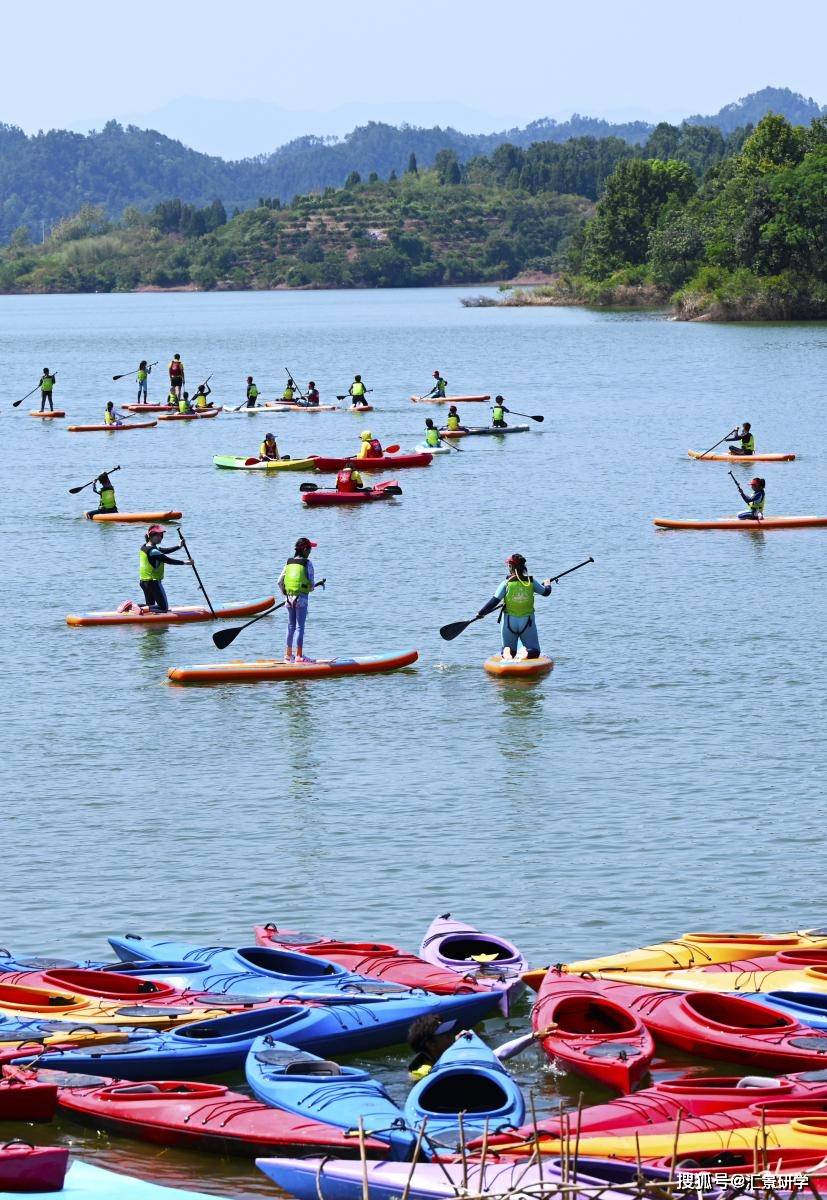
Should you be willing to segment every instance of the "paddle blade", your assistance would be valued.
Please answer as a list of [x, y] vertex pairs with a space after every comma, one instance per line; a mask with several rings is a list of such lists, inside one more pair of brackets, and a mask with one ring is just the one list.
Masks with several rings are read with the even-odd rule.
[[90, 486], [87, 484], [78, 486], [68, 489], [69, 493], [73, 495], [78, 493], [82, 491], [85, 487]]
[[473, 619], [466, 621], [460, 621], [447, 624], [440, 628], [440, 635], [442, 639], [448, 641], [453, 640], [457, 637], [472, 623]]
[[300, 486], [300, 492], [309, 492], [319, 490], [319, 485], [311, 482], [303, 482]]
[[537, 414], [532, 416], [531, 419], [537, 422], [543, 423], [544, 419], [544, 415]]
[[229, 629], [219, 630], [211, 636], [217, 649], [225, 649], [232, 643], [245, 626]]
[[401, 448], [401, 446], [397, 444], [393, 444], [384, 448], [384, 454], [393, 454], [399, 452]]
[[391, 496], [398, 496], [403, 494], [401, 488], [397, 485], [389, 485], [383, 489], [383, 494]]

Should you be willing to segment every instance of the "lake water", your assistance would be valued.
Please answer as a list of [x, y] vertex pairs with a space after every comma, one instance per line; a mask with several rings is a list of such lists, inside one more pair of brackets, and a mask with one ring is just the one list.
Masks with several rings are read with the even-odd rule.
[[[387, 939], [414, 948], [431, 917], [446, 910], [512, 937], [537, 964], [624, 947], [693, 929], [798, 927], [827, 922], [823, 865], [826, 529], [739, 534], [656, 532], [652, 516], [720, 516], [743, 507], [724, 465], [689, 461], [739, 421], [752, 420], [760, 450], [799, 452], [798, 462], [766, 465], [769, 512], [827, 513], [827, 461], [822, 424], [827, 326], [678, 324], [650, 314], [598, 314], [572, 309], [462, 309], [456, 290], [0, 298], [0, 383], [5, 451], [3, 655], [7, 684], [0, 941], [16, 950], [104, 956], [106, 932], [126, 930], [240, 944], [265, 919], [316, 932]], [[401, 675], [210, 689], [171, 688], [165, 681], [168, 666], [218, 660], [208, 624], [162, 630], [67, 628], [63, 616], [136, 598], [141, 526], [96, 526], [79, 519], [92, 494], [67, 491], [113, 465], [121, 509], [183, 508], [186, 538], [214, 602], [268, 595], [297, 535], [310, 535], [327, 592], [312, 600], [306, 650], [314, 656], [419, 649], [418, 667]], [[407, 399], [426, 390], [436, 367], [459, 393], [502, 391], [513, 408], [547, 418], [524, 436], [465, 440], [462, 452], [400, 475], [401, 500], [355, 510], [302, 511], [298, 476], [216, 471], [212, 455], [254, 453], [267, 428], [289, 454], [355, 451], [361, 428], [410, 449], [439, 410]], [[10, 408], [47, 366], [58, 371], [57, 403], [80, 421], [100, 421], [106, 400], [132, 401], [133, 383], [110, 378], [144, 357], [162, 360], [151, 378], [151, 399], [161, 399], [165, 362], [179, 350], [194, 383], [210, 374], [216, 402], [241, 403], [248, 372], [270, 397], [283, 386], [285, 364], [329, 399], [362, 372], [377, 412], [241, 417], [159, 426], [128, 438], [70, 433]], [[494, 616], [447, 644], [437, 634], [442, 623], [469, 617], [492, 595], [511, 551], [524, 552], [535, 575], [552, 575], [591, 555], [596, 560], [537, 603], [541, 641], [557, 663], [551, 676], [531, 685], [489, 679], [481, 662], [499, 646]], [[242, 1161], [200, 1159], [60, 1128], [95, 1161], [231, 1196], [266, 1194], [269, 1185]], [[279, 613], [245, 632], [223, 658], [279, 656], [285, 629]], [[550, 1103], [559, 1083], [531, 1055], [516, 1068]], [[191, 572], [170, 567], [166, 578], [173, 603], [200, 600]], [[371, 1065], [404, 1095], [402, 1050]], [[487, 408], [469, 405], [465, 419], [484, 424]]]

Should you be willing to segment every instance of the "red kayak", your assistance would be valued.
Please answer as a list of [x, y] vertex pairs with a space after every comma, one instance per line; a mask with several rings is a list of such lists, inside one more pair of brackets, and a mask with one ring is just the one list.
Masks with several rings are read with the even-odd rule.
[[62, 1190], [68, 1163], [69, 1147], [36, 1147], [24, 1142], [12, 1141], [0, 1146], [0, 1193], [31, 1193], [58, 1192]]
[[423, 959], [389, 944], [366, 942], [349, 942], [307, 935], [269, 924], [255, 927], [255, 937], [258, 945], [295, 950], [305, 954], [318, 956], [356, 973], [414, 988], [421, 988], [435, 994], [450, 995], [484, 989], [475, 981], [429, 963]]
[[538, 999], [532, 1010], [532, 1025], [535, 1033], [542, 1034], [541, 1043], [547, 1056], [573, 1071], [625, 1093], [630, 1092], [648, 1070], [655, 1053], [654, 1039], [640, 1018], [622, 1003], [604, 996], [599, 986], [591, 990], [576, 979], [574, 988], [567, 989], [564, 980], [559, 980], [549, 971]]
[[[114, 972], [90, 970], [77, 968], [45, 971], [19, 971], [0, 974], [0, 987], [9, 984], [34, 988], [54, 989], [103, 1001], [119, 1001], [129, 1004], [151, 1007], [218, 1008], [228, 1011], [241, 1011], [255, 1006], [249, 999], [246, 1003], [240, 995], [234, 1002], [232, 994], [217, 994], [182, 990], [161, 982], [146, 980], [136, 976]], [[268, 1003], [267, 998], [261, 997], [260, 1004]]]
[[[716, 992], [686, 993], [653, 989], [612, 981], [581, 978], [582, 987], [628, 1007], [641, 1019], [656, 1038], [694, 1055], [747, 1063], [764, 1072], [777, 1072], [827, 1067], [827, 1035], [797, 1021], [784, 1013], [747, 999]], [[549, 971], [542, 990], [559, 986], [568, 991], [565, 972]]]
[[[581, 1134], [598, 1133], [651, 1132], [655, 1128], [668, 1124], [673, 1128], [677, 1118], [681, 1117], [681, 1127], [689, 1131], [704, 1128], [703, 1122], [720, 1115], [738, 1112], [743, 1116], [745, 1108], [758, 1110], [763, 1106], [805, 1107], [820, 1103], [827, 1104], [827, 1071], [782, 1076], [775, 1080], [761, 1077], [688, 1077], [658, 1082], [634, 1094], [583, 1109], [579, 1124]], [[577, 1114], [569, 1111], [562, 1120], [556, 1115], [538, 1121], [538, 1131], [553, 1137], [566, 1133], [577, 1134]], [[511, 1144], [522, 1144], [534, 1137], [533, 1127], [526, 1126], [511, 1133], [489, 1137], [489, 1145], [501, 1147]], [[481, 1148], [480, 1140], [468, 1146], [472, 1150]]]
[[[359, 1141], [344, 1130], [268, 1106], [219, 1084], [167, 1081], [139, 1083], [99, 1078], [90, 1084], [90, 1076], [76, 1076], [79, 1086], [72, 1086], [73, 1075], [40, 1070], [39, 1078], [54, 1078], [59, 1085], [58, 1102], [60, 1108], [83, 1125], [161, 1145], [252, 1157], [271, 1154], [297, 1157], [332, 1154], [342, 1159], [359, 1157]], [[387, 1158], [388, 1144], [368, 1137], [365, 1144], [369, 1158]]]
[[360, 471], [377, 471], [430, 466], [433, 456], [428, 452], [387, 454], [371, 458], [312, 456], [315, 470], [319, 472], [336, 472], [348, 466], [354, 467]]
[[0, 1120], [9, 1121], [48, 1122], [52, 1120], [57, 1109], [58, 1088], [55, 1084], [37, 1080], [22, 1072], [18, 1072], [15, 1068], [10, 1068], [11, 1076], [0, 1080]]
[[357, 505], [390, 498], [397, 493], [388, 493], [389, 488], [398, 488], [397, 480], [391, 480], [375, 485], [367, 491], [346, 492], [335, 490], [320, 490], [301, 493], [302, 499], [305, 505], [310, 506]]

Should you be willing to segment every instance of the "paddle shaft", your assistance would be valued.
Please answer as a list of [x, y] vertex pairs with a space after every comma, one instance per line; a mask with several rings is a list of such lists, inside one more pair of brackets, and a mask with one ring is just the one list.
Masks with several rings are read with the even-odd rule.
[[736, 427], [716, 443], [707, 450], [702, 453], [698, 458], [702, 458], [710, 453], [724, 442], [737, 435], [737, 427]]
[[527, 414], [506, 408], [505, 411], [515, 415], [521, 416], [537, 422], [544, 422], [544, 416], [539, 414], [535, 415]]
[[23, 397], [13, 403], [13, 407], [17, 407], [36, 392], [40, 387], [40, 383], [38, 383], [32, 390]]
[[461, 448], [453, 443], [451, 440], [445, 438], [440, 435], [439, 439], [441, 443], [442, 443], [449, 447], [449, 448], [458, 452], [463, 452]]
[[[132, 370], [112, 376], [113, 381], [116, 381], [134, 374], [142, 368], [139, 367]], [[156, 365], [157, 365], [157, 359], [154, 363], [148, 364], [148, 369]]]
[[[69, 494], [77, 494], [83, 490], [96, 482], [100, 479], [100, 474], [84, 485], [80, 485], [69, 489]], [[102, 474], [110, 475], [116, 471], [121, 469], [119, 465], [103, 473]]]
[[593, 556], [555, 576], [548, 579], [546, 583], [551, 583], [559, 581], [562, 577], [580, 569], [586, 565], [594, 562]]
[[[453, 640], [471, 624], [487, 616], [490, 612], [501, 611], [504, 606], [500, 605], [499, 607], [491, 609], [487, 612], [481, 613], [467, 621], [451, 623], [442, 627], [439, 635], [445, 640]], [[590, 556], [588, 559], [545, 581], [547, 585], [558, 581], [563, 577], [595, 561]]]
[[204, 596], [211, 613], [215, 614], [214, 608], [206, 591], [195, 563], [189, 551], [183, 532], [179, 528], [179, 535], [181, 544], [185, 550], [189, 559], [200, 589]]
[[[259, 620], [286, 606], [289, 601], [285, 600], [275, 605], [253, 618], [242, 626], [220, 631], [212, 635], [214, 643], [218, 649], [223, 649], [229, 646], [241, 632]], [[323, 579], [314, 585], [314, 590], [319, 587], [324, 587], [327, 579]]]
[[[295, 383], [295, 376], [290, 372], [288, 368], [284, 367], [285, 370], [288, 375], [288, 381]], [[300, 396], [306, 401], [307, 398], [298, 384], [296, 384], [296, 388], [298, 391]]]

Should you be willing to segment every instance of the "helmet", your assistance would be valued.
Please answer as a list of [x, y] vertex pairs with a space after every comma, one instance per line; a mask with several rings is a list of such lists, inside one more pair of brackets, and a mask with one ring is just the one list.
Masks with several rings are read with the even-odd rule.
[[153, 524], [148, 528], [147, 533], [148, 535], [161, 533], [161, 535], [165, 535], [165, 531], [163, 527], [157, 524]]
[[361, 432], [360, 437], [361, 440], [368, 441], [372, 439], [372, 432], [366, 430]]

